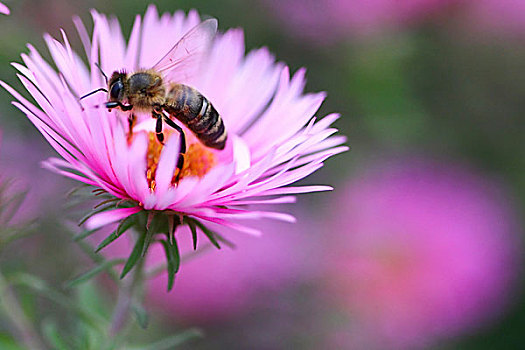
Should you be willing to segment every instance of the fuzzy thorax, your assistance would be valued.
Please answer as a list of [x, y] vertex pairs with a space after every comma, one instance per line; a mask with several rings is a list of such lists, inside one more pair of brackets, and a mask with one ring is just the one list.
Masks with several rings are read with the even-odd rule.
[[131, 74], [127, 74], [124, 72], [114, 72], [109, 82], [109, 90], [111, 93], [113, 85], [118, 79], [122, 84], [122, 94], [116, 99], [120, 102], [127, 102], [127, 104], [132, 105], [134, 110], [137, 112], [144, 112], [151, 113], [152, 107], [156, 105], [163, 105], [165, 102], [166, 89], [165, 89], [162, 76], [154, 70], [140, 70]]

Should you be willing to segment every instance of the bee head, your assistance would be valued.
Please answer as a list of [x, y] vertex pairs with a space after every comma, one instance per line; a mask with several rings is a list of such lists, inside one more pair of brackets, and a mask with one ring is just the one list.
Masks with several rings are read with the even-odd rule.
[[124, 98], [125, 93], [125, 85], [127, 81], [127, 74], [123, 72], [119, 72], [115, 71], [112, 75], [108, 82], [109, 100], [112, 101], [116, 101], [121, 102]]

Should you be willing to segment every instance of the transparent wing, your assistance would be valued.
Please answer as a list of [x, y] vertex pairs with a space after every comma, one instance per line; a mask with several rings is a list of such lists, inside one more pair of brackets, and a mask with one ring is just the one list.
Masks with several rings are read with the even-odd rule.
[[216, 33], [217, 29], [217, 19], [208, 19], [193, 28], [182, 37], [170, 50], [170, 51], [155, 64], [152, 69], [162, 73], [165, 79], [172, 81], [183, 82], [194, 76], [198, 70], [201, 61]]

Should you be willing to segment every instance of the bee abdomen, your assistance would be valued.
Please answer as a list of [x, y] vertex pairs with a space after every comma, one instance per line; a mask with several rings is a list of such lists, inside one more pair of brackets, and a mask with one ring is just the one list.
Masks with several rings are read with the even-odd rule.
[[194, 133], [205, 146], [220, 150], [224, 149], [227, 137], [227, 133], [222, 119], [209, 100], [196, 90], [188, 86], [180, 84], [175, 84], [171, 86], [166, 99], [166, 111], [183, 123]]

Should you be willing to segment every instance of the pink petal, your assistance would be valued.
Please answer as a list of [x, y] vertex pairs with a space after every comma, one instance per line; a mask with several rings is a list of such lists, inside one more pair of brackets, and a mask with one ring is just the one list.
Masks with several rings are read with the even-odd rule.
[[10, 13], [10, 12], [9, 8], [5, 5], [1, 3], [0, 4], [0, 13], [2, 14], [9, 15]]
[[170, 137], [163, 149], [161, 154], [156, 173], [156, 188], [155, 192], [162, 193], [166, 192], [171, 186], [171, 184], [175, 170], [179, 157], [179, 149], [180, 151], [179, 142], [179, 138], [175, 136], [174, 137]]
[[315, 186], [305, 186], [287, 187], [272, 189], [259, 194], [257, 195], [262, 195], [267, 196], [271, 195], [294, 194], [314, 192], [332, 191], [334, 187], [321, 185], [317, 185]]
[[142, 210], [142, 208], [137, 206], [138, 207], [126, 208], [122, 208], [106, 211], [95, 215], [90, 218], [86, 221], [85, 225], [88, 230], [98, 229], [99, 228], [118, 221], [138, 212]]

